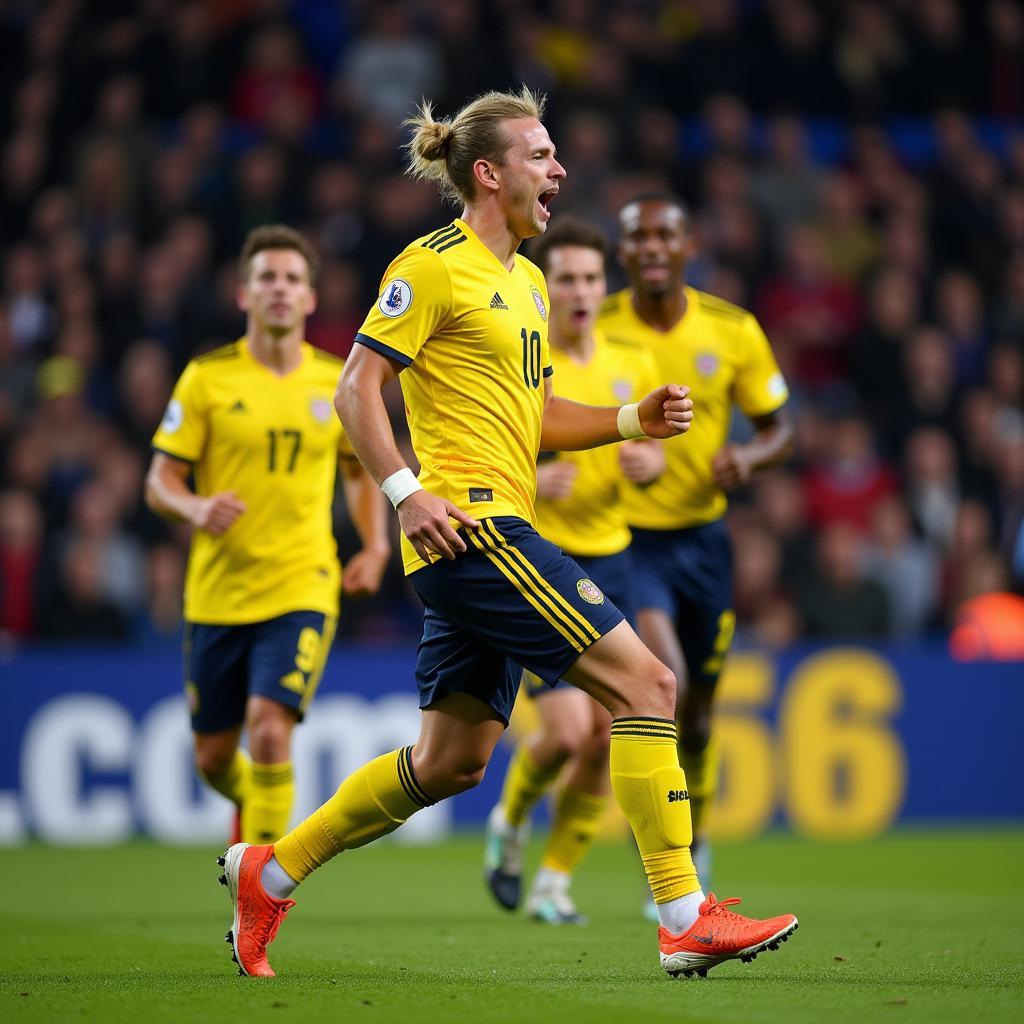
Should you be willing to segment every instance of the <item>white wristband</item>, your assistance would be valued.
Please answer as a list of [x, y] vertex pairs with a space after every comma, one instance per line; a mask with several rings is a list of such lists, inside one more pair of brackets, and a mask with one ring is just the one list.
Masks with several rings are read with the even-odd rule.
[[641, 426], [638, 409], [639, 402], [620, 406], [617, 416], [617, 429], [623, 439], [632, 439], [647, 436]]
[[406, 467], [394, 473], [384, 480], [380, 486], [382, 491], [396, 509], [403, 500], [416, 491], [424, 489], [412, 471]]

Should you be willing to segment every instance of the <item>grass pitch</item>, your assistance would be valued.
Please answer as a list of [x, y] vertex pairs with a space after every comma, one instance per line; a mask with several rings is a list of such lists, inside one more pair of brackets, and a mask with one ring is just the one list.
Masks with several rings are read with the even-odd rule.
[[720, 897], [739, 894], [751, 915], [797, 912], [802, 928], [779, 952], [713, 969], [706, 980], [670, 981], [658, 965], [654, 928], [639, 918], [643, 888], [638, 868], [626, 845], [598, 846], [581, 872], [573, 891], [593, 922], [586, 928], [549, 928], [493, 908], [480, 880], [481, 841], [467, 836], [429, 849], [386, 845], [343, 855], [305, 885], [270, 954], [280, 977], [271, 981], [237, 978], [223, 935], [230, 921], [226, 891], [216, 883], [215, 850], [176, 850], [145, 844], [85, 852], [35, 846], [0, 852], [0, 1020], [207, 1021], [219, 1024], [427, 1021], [485, 1024], [492, 1022], [712, 1022], [726, 1024], [1019, 1021], [1024, 993], [1024, 885], [1024, 831], [899, 832], [869, 845], [817, 845], [779, 834], [753, 843], [717, 846], [714, 887]]

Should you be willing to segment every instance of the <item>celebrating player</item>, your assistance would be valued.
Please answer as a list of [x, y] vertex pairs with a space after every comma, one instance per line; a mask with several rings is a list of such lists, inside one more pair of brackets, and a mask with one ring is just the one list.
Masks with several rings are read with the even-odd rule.
[[[389, 556], [385, 505], [374, 482], [357, 461], [331, 406], [341, 362], [302, 341], [306, 318], [315, 309], [314, 253], [304, 237], [284, 225], [253, 229], [241, 253], [238, 301], [248, 320], [246, 337], [192, 360], [182, 374], [153, 443], [155, 451], [146, 482], [146, 501], [155, 511], [187, 521], [194, 527], [185, 588], [185, 665], [197, 767], [205, 782], [240, 807], [240, 834], [246, 842], [271, 842], [287, 831], [294, 797], [290, 736], [317, 688], [333, 640], [341, 581], [330, 510], [339, 458], [346, 500], [364, 546], [345, 567], [344, 588], [350, 595], [376, 592]], [[243, 725], [248, 735], [249, 755], [238, 746]]]
[[[724, 517], [727, 504], [725, 492], [745, 483], [756, 469], [783, 461], [792, 444], [792, 429], [781, 409], [789, 394], [764, 333], [752, 314], [727, 302], [684, 285], [683, 278], [692, 247], [685, 207], [672, 196], [649, 196], [627, 204], [620, 213], [620, 256], [631, 286], [607, 299], [598, 323], [611, 339], [642, 344], [655, 358], [659, 378], [694, 380], [695, 424], [685, 442], [664, 445], [668, 468], [650, 486], [625, 488], [626, 517], [632, 529], [638, 629], [645, 643], [675, 674], [681, 685], [677, 711], [680, 761], [687, 778], [695, 839], [694, 854], [704, 874], [707, 866], [701, 850], [707, 810], [716, 788], [718, 767], [711, 735], [711, 711], [715, 687], [731, 644], [735, 622], [731, 604], [731, 545]], [[753, 422], [755, 437], [745, 444], [726, 443], [734, 404]]]
[[[749, 957], [788, 936], [797, 924], [792, 914], [761, 922], [740, 917], [702, 892], [690, 858], [691, 829], [685, 779], [676, 754], [675, 677], [642, 644], [620, 612], [574, 561], [533, 530], [533, 503], [539, 450], [579, 450], [638, 436], [669, 437], [687, 430], [692, 414], [686, 388], [668, 383], [636, 403], [600, 408], [552, 396], [547, 335], [548, 301], [543, 274], [516, 252], [522, 240], [543, 232], [564, 173], [543, 123], [539, 101], [525, 89], [519, 94], [488, 93], [471, 102], [450, 121], [436, 122], [425, 104], [409, 147], [412, 174], [435, 181], [464, 206], [461, 218], [409, 245], [390, 265], [337, 388], [336, 407], [359, 458], [398, 511], [406, 570], [426, 609], [416, 672], [423, 718], [416, 744], [382, 755], [352, 773], [326, 803], [274, 846], [233, 845], [221, 859], [235, 913], [228, 938], [243, 974], [271, 976], [265, 950], [294, 901], [288, 898], [299, 883], [338, 853], [365, 845], [397, 828], [419, 809], [477, 785], [509, 718], [522, 666], [551, 684], [563, 677], [600, 701], [612, 715], [610, 759], [613, 792], [631, 823], [660, 914], [661, 963], [671, 973], [702, 971], [729, 958]], [[414, 448], [421, 464], [419, 479], [406, 467], [392, 435], [380, 388], [400, 373]]]
[[[515, 909], [520, 901], [523, 844], [527, 836], [529, 812], [571, 758], [573, 763], [556, 802], [550, 834], [525, 906], [530, 916], [550, 923], [584, 923], [568, 891], [571, 874], [592, 844], [607, 802], [610, 716], [604, 707], [583, 691], [559, 682], [553, 689], [533, 674], [526, 675], [527, 693], [535, 700], [540, 730], [516, 747], [505, 780], [501, 800], [489, 817], [485, 851], [485, 874], [494, 897], [504, 908]], [[656, 381], [651, 356], [635, 345], [611, 344], [594, 325], [606, 291], [605, 264], [608, 244], [601, 230], [569, 217], [561, 217], [538, 239], [529, 253], [545, 275], [551, 299], [549, 331], [552, 366], [560, 395], [574, 400], [605, 404], [640, 399]], [[632, 575], [627, 550], [631, 538], [620, 500], [623, 478], [616, 447], [605, 446], [580, 452], [543, 454], [537, 470], [537, 527], [540, 534], [568, 554], [630, 621], [633, 617]], [[665, 465], [660, 442], [648, 439], [627, 441], [635, 480], [644, 485], [656, 478]]]

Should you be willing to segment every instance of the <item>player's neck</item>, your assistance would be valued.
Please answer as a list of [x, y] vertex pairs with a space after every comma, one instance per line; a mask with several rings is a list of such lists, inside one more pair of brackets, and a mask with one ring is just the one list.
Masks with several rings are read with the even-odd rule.
[[275, 373], [282, 376], [297, 368], [302, 363], [302, 331], [296, 330], [284, 335], [275, 335], [253, 328], [247, 335], [250, 352], [257, 361]]
[[466, 207], [461, 216], [481, 241], [494, 255], [505, 268], [511, 271], [513, 267], [515, 254], [523, 240], [511, 232], [504, 214], [496, 203], [484, 201], [473, 207]]
[[668, 331], [675, 327], [682, 319], [686, 312], [688, 303], [684, 288], [681, 284], [678, 289], [662, 294], [652, 295], [632, 288], [631, 296], [634, 310], [642, 321], [657, 330]]
[[580, 365], [585, 365], [590, 362], [595, 350], [595, 341], [592, 333], [588, 332], [575, 336], [566, 335], [560, 336], [553, 332], [548, 336], [551, 345], [567, 355], [576, 363]]

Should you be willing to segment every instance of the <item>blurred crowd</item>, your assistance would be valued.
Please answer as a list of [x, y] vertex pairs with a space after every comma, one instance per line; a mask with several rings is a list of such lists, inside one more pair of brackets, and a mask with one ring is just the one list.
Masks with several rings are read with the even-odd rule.
[[[187, 534], [151, 516], [140, 501], [149, 442], [178, 372], [193, 354], [238, 337], [244, 327], [235, 305], [236, 252], [251, 226], [281, 220], [305, 230], [323, 254], [319, 308], [307, 332], [311, 343], [344, 356], [390, 258], [410, 240], [447, 218], [431, 188], [401, 176], [402, 121], [425, 94], [444, 115], [481, 90], [525, 83], [549, 93], [549, 126], [569, 175], [557, 205], [614, 230], [617, 208], [640, 190], [672, 188], [689, 203], [700, 253], [690, 268], [690, 282], [758, 313], [791, 385], [799, 454], [740, 494], [729, 515], [737, 546], [736, 607], [741, 638], [777, 647], [803, 637], [919, 637], [948, 628], [965, 598], [1024, 585], [1024, 14], [1015, 0], [830, 0], [564, 0], [560, 2], [331, 0], [0, 0], [0, 636], [176, 642]], [[346, 607], [341, 634], [377, 641], [415, 636], [417, 611], [396, 563], [379, 598]], [[344, 553], [356, 543], [341, 502], [335, 518]]]

